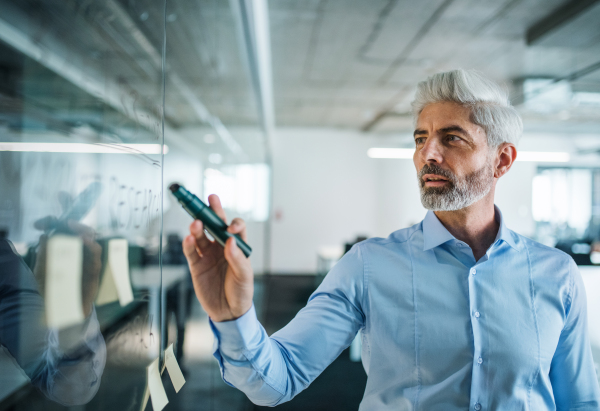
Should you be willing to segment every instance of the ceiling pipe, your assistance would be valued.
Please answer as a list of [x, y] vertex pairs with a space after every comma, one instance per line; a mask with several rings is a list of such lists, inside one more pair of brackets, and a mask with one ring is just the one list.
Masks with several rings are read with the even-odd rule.
[[[210, 125], [232, 153], [240, 160], [247, 160], [247, 156], [239, 144], [222, 123], [219, 118], [211, 114], [203, 103], [192, 91], [192, 87], [180, 78], [167, 63], [166, 74], [168, 81], [187, 102], [194, 112], [199, 120]], [[143, 49], [150, 58], [156, 70], [160, 70], [161, 66], [162, 56], [146, 36], [139, 28], [136, 23], [117, 1], [113, 0], [107, 0], [106, 4], [109, 10], [117, 20], [131, 35], [139, 47]]]
[[542, 41], [550, 33], [567, 23], [598, 2], [598, 0], [572, 0], [562, 5], [547, 16], [536, 23], [527, 30], [526, 37], [526, 41], [527, 45], [534, 45]]
[[268, 14], [268, 5], [266, 0], [230, 0], [230, 4], [236, 25], [236, 31], [244, 63], [254, 89], [262, 125], [269, 138], [273, 130], [275, 122], [273, 95], [269, 19]]
[[269, 200], [268, 218], [264, 226], [264, 243], [263, 270], [265, 274], [269, 274], [271, 270], [271, 222], [273, 176], [272, 157], [272, 139], [275, 126], [270, 38], [270, 33], [267, 0], [229, 0], [236, 27], [236, 32], [242, 55], [242, 60], [252, 83], [258, 107], [259, 115], [264, 132], [265, 162], [271, 169], [269, 185], [270, 189]]

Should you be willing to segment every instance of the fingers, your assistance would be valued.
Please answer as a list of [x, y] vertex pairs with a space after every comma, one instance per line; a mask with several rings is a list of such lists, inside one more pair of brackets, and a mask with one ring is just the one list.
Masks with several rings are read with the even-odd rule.
[[248, 276], [252, 277], [251, 276], [252, 271], [250, 261], [244, 254], [241, 249], [237, 245], [236, 240], [232, 237], [227, 240], [225, 247], [225, 258], [230, 266], [236, 274], [243, 279], [247, 279]]
[[239, 234], [242, 239], [242, 240], [247, 241], [247, 236], [246, 225], [244, 220], [240, 218], [234, 218], [228, 228], [227, 231], [234, 234]]
[[189, 263], [190, 267], [200, 262], [201, 257], [200, 256], [197, 249], [195, 236], [189, 235], [184, 238], [182, 245], [183, 251]]
[[38, 230], [44, 231], [49, 230], [55, 227], [58, 221], [56, 217], [51, 216], [47, 216], [37, 220], [34, 223], [34, 227]]
[[194, 237], [196, 245], [200, 250], [210, 246], [213, 243], [208, 238], [204, 232], [204, 228], [202, 222], [198, 220], [196, 220], [190, 224], [190, 234]]
[[211, 194], [208, 198], [209, 204], [211, 209], [226, 223], [227, 223], [226, 215], [222, 207], [220, 200], [218, 196], [214, 194]]

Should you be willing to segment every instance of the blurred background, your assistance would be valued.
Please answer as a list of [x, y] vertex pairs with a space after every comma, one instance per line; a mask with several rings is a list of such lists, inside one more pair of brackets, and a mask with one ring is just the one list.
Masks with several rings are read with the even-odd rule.
[[[269, 334], [287, 324], [350, 244], [418, 223], [424, 216], [412, 161], [413, 125], [409, 108], [418, 82], [435, 73], [456, 68], [476, 69], [506, 87], [525, 124], [516, 164], [498, 183], [496, 200], [510, 229], [572, 255], [582, 271], [588, 295], [590, 331], [595, 359], [600, 365], [600, 24], [599, 0], [369, 0], [253, 0], [0, 0], [0, 239], [0, 406], [0, 410], [143, 409], [147, 368], [171, 344], [188, 383], [176, 394], [165, 372], [163, 379], [169, 401], [166, 409], [261, 410], [221, 380], [212, 352], [212, 335], [205, 315], [194, 296], [180, 245], [191, 219], [165, 190], [174, 181], [204, 198], [217, 193], [230, 217], [239, 216], [247, 220], [256, 280], [255, 306]], [[358, 408], [366, 378], [355, 343], [305, 391], [281, 410], [353, 410]], [[67, 385], [60, 398], [46, 376], [72, 359], [94, 365], [92, 389]], [[38, 290], [39, 300], [9, 299], [18, 290]], [[62, 260], [67, 261], [72, 277], [60, 277]], [[37, 349], [23, 348], [34, 339]], [[49, 351], [59, 360], [47, 361]]]

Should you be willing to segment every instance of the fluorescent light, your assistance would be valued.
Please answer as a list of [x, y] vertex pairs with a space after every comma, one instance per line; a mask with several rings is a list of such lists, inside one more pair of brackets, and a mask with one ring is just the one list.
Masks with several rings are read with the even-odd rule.
[[573, 95], [573, 100], [577, 103], [583, 106], [592, 106], [596, 107], [600, 106], [600, 93], [592, 92], [574, 92]]
[[[569, 153], [563, 152], [544, 152], [522, 151], [518, 151], [517, 161], [544, 162], [567, 162], [571, 159]], [[369, 148], [366, 154], [371, 158], [403, 159], [413, 159], [414, 149], [410, 148]]]
[[[77, 153], [121, 154], [161, 154], [161, 144], [99, 144], [77, 143], [40, 143], [4, 142], [0, 142], [0, 151], [29, 152]], [[164, 145], [164, 155], [169, 152], [168, 146]]]
[[371, 158], [380, 158], [403, 159], [412, 159], [415, 150], [411, 148], [371, 148], [367, 150], [367, 155]]

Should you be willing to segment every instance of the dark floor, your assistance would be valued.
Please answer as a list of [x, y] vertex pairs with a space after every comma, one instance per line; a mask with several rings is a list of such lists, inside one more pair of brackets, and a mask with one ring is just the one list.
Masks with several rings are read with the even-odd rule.
[[[277, 406], [276, 410], [287, 411], [307, 411], [345, 411], [357, 410], [366, 385], [366, 375], [361, 363], [351, 362], [347, 349], [304, 391], [291, 401]], [[167, 390], [167, 396], [174, 399], [165, 410], [207, 410], [214, 411], [229, 410], [236, 411], [265, 410], [273, 408], [255, 406], [240, 392], [226, 385], [221, 379], [216, 361], [200, 362], [186, 361], [185, 366], [188, 373], [188, 382], [177, 396]], [[305, 304], [312, 292], [316, 287], [314, 276], [272, 276], [263, 279], [257, 287], [255, 302], [261, 321], [269, 334], [286, 325]]]
[[[65, 407], [47, 400], [41, 393], [30, 387], [20, 391], [14, 401], [0, 401], [0, 411], [64, 410], [111, 411], [140, 411], [145, 385], [145, 369], [149, 356], [141, 351], [137, 360], [129, 354], [124, 358], [122, 352], [124, 347], [150, 332], [147, 328], [150, 323], [146, 307], [141, 307], [109, 332], [104, 333], [108, 351], [108, 360], [98, 394], [87, 404], [75, 407]], [[212, 337], [206, 315], [194, 297], [190, 318], [187, 322], [184, 355], [181, 365], [187, 381], [179, 393], [175, 393], [167, 371], [162, 376], [169, 403], [164, 410], [197, 411], [256, 411], [268, 408], [253, 405], [242, 392], [225, 384], [221, 378], [217, 362], [212, 356]], [[351, 362], [347, 349], [309, 387], [290, 402], [279, 405], [275, 408], [282, 411], [308, 410], [313, 411], [336, 411], [357, 410], [365, 388], [366, 376], [361, 363]], [[317, 285], [314, 276], [281, 276], [258, 277], [255, 289], [255, 304], [259, 318], [270, 335], [288, 323], [306, 303], [310, 295]], [[175, 341], [176, 329], [171, 323], [168, 334], [168, 343]], [[153, 409], [149, 403], [145, 410]]]
[[[361, 363], [350, 361], [349, 350], [345, 350], [310, 386], [291, 401], [277, 406], [277, 410], [285, 411], [308, 410], [315, 411], [336, 410], [343, 411], [357, 410], [363, 395], [366, 383], [366, 375]], [[265, 312], [262, 321], [266, 330], [270, 334], [285, 326], [306, 303], [310, 295], [316, 287], [314, 276], [271, 276], [265, 283]], [[265, 410], [270, 408], [255, 406], [253, 410]]]

